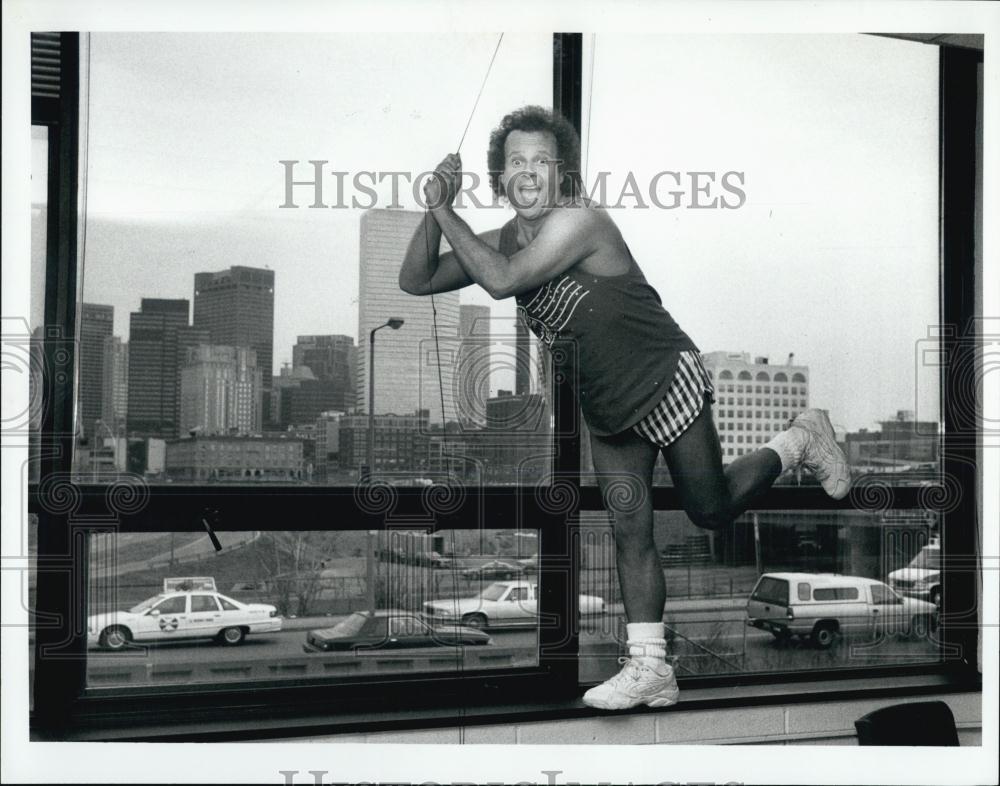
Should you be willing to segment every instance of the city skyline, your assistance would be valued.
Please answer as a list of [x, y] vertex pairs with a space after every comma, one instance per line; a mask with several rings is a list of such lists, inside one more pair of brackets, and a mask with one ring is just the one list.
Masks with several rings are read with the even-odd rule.
[[[460, 304], [458, 322], [454, 324], [446, 323], [438, 334], [448, 346], [448, 352], [455, 351], [456, 369], [480, 376], [474, 381], [463, 380], [454, 381], [449, 374], [449, 385], [453, 388], [447, 391], [446, 403], [449, 423], [466, 421], [468, 425], [481, 428], [486, 424], [485, 409], [474, 418], [463, 419], [462, 411], [472, 412], [477, 407], [505, 395], [527, 395], [531, 390], [521, 391], [520, 384], [528, 384], [526, 370], [523, 377], [520, 367], [509, 375], [514, 384], [511, 389], [500, 388], [493, 390], [489, 384], [490, 370], [485, 371], [486, 384], [483, 383], [482, 363], [463, 359], [463, 355], [469, 352], [468, 341], [472, 340], [477, 350], [483, 342], [492, 347], [494, 343], [490, 333], [491, 312], [489, 307], [473, 304]], [[331, 350], [346, 356], [336, 359], [341, 366], [337, 373], [346, 381], [354, 381], [358, 386], [365, 385], [364, 396], [358, 395], [353, 406], [349, 406], [345, 397], [351, 395], [345, 390], [338, 393], [337, 403], [316, 408], [318, 414], [326, 410], [365, 413], [367, 402], [367, 372], [363, 372], [365, 359], [354, 344], [351, 336], [332, 334], [299, 335], [292, 349], [292, 363], [285, 366], [274, 378], [278, 380], [293, 380], [297, 384], [301, 382], [316, 382], [329, 377], [321, 370], [319, 377], [296, 377], [298, 370], [304, 368], [313, 373], [308, 361], [323, 352], [331, 356], [322, 361], [311, 360], [312, 364], [324, 369], [332, 360]], [[172, 327], [180, 330], [177, 391], [177, 406], [180, 407], [180, 387], [186, 363], [191, 362], [192, 352], [200, 347], [219, 351], [233, 348], [208, 341], [201, 341], [208, 333], [208, 329], [182, 324], [179, 315], [187, 313], [188, 301], [142, 297], [140, 311], [131, 315], [129, 336], [124, 338], [106, 333], [108, 323], [113, 319], [114, 307], [101, 304], [84, 303], [81, 317], [85, 325], [98, 317], [102, 358], [101, 363], [106, 363], [111, 353], [122, 354], [127, 360], [133, 324], [141, 330], [150, 329], [142, 320], [143, 308], [149, 305], [158, 315], [168, 314], [178, 323]], [[784, 364], [773, 363], [767, 356], [754, 355], [754, 362], [750, 362], [751, 353], [743, 351], [713, 350], [701, 353], [707, 367], [715, 377], [719, 369], [725, 366], [751, 366], [759, 379], [761, 366], [774, 372], [781, 369], [809, 372], [809, 365], [795, 365], [791, 363], [794, 353], [789, 354], [788, 362]], [[103, 367], [90, 370], [90, 376], [97, 372], [100, 391], [95, 395], [90, 395], [89, 409], [96, 408], [99, 418], [104, 418], [110, 410], [104, 399], [115, 384], [108, 379], [109, 371]], [[719, 431], [727, 430], [726, 411], [721, 409], [724, 400], [718, 400], [713, 408]], [[410, 415], [425, 407], [415, 407], [409, 411], [380, 410], [376, 403], [376, 414]], [[792, 416], [808, 406], [808, 393], [803, 385], [802, 406], [792, 405]], [[837, 428], [841, 434], [852, 432], [863, 433], [871, 430], [867, 426], [855, 429]], [[515, 331], [517, 346], [515, 353], [520, 351], [522, 331]], [[432, 392], [437, 393], [436, 376], [424, 378], [430, 380]], [[399, 244], [406, 237], [405, 232], [389, 242]], [[84, 388], [81, 384], [81, 418], [86, 410], [83, 405]], [[884, 417], [874, 422], [881, 426], [891, 420]], [[807, 382], [800, 374], [795, 374], [796, 382]], [[425, 342], [434, 334], [430, 333], [416, 341]], [[389, 358], [386, 362], [387, 367], [398, 369]], [[427, 363], [433, 370], [433, 358], [428, 355]], [[404, 298], [413, 298], [401, 292], [400, 305]], [[481, 398], [484, 390], [491, 391], [486, 398]], [[81, 354], [81, 366], [87, 359]], [[452, 331], [459, 342], [452, 341]], [[121, 388], [122, 380], [118, 378], [117, 385]], [[721, 441], [726, 442], [726, 435], [722, 434]], [[89, 340], [84, 333], [83, 344]], [[353, 365], [354, 369], [353, 380], [350, 369]], [[255, 432], [264, 430], [262, 424]], [[409, 312], [397, 309], [402, 315]], [[274, 285], [273, 271], [269, 271]], [[733, 427], [743, 428], [738, 422]], [[128, 373], [120, 375], [127, 380]], [[453, 309], [449, 308], [446, 313], [450, 315]], [[912, 410], [895, 410], [900, 413]], [[503, 341], [495, 341], [499, 346]], [[413, 321], [412, 313], [408, 318]]]
[[[356, 408], [345, 405], [357, 348], [349, 335], [300, 335], [293, 347], [294, 366], [283, 368], [274, 385], [276, 414], [270, 427], [262, 412], [262, 379], [255, 349], [210, 343], [209, 328], [188, 325], [189, 301], [143, 297], [140, 310], [131, 314], [129, 341], [107, 334], [114, 310], [108, 305], [86, 303], [86, 341], [101, 348], [101, 367], [90, 361], [89, 375], [101, 382], [101, 395], [89, 394], [89, 411], [115, 412], [115, 386], [126, 384], [119, 365], [128, 356], [129, 402], [126, 435], [119, 434], [114, 420], [107, 435], [165, 439], [165, 471], [171, 479], [341, 482], [365, 462], [368, 422], [363, 399]], [[445, 341], [460, 377], [455, 383], [455, 431], [433, 438], [437, 426], [428, 408], [418, 406], [409, 412], [375, 411], [377, 469], [422, 475], [449, 470], [454, 455], [454, 471], [469, 472], [469, 460], [482, 466], [491, 482], [522, 482], [520, 463], [537, 454], [548, 437], [547, 401], [544, 395], [499, 389], [496, 395], [479, 400], [489, 388], [489, 362], [483, 379], [481, 364], [466, 358], [494, 345], [488, 306], [460, 306], [455, 341]], [[812, 376], [808, 365], [794, 362], [794, 352], [783, 362], [745, 352], [715, 351], [701, 354], [717, 389], [713, 410], [725, 463], [760, 447], [810, 405]], [[880, 430], [841, 431], [839, 435], [852, 452], [852, 464], [887, 472], [921, 471], [936, 463], [937, 423], [917, 420], [913, 411], [898, 410], [895, 416], [879, 420]], [[281, 431], [299, 445], [290, 453], [282, 448], [283, 458], [260, 468], [236, 466], [240, 460], [253, 464], [253, 454], [231, 440], [247, 439], [269, 445]], [[99, 442], [77, 458], [83, 472], [122, 463], [126, 446]], [[395, 213], [376, 223], [373, 235], [377, 252], [407, 239]], [[582, 446], [584, 474], [590, 470], [589, 445]], [[387, 272], [375, 262], [376, 282]], [[398, 371], [399, 363], [389, 352], [388, 365]], [[375, 302], [386, 293], [368, 289]], [[177, 447], [190, 439], [201, 447]], [[216, 437], [230, 439], [219, 450]], [[268, 337], [257, 332], [254, 339], [266, 342]], [[225, 466], [212, 467], [215, 455]], [[477, 417], [463, 417], [463, 410], [476, 413]], [[152, 471], [148, 462], [136, 471]], [[410, 307], [398, 299], [393, 306]]]

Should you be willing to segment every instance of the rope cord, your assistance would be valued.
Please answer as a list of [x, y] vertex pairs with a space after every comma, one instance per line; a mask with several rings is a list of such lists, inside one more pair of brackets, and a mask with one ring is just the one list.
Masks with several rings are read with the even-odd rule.
[[[442, 418], [442, 444], [441, 455], [443, 460], [445, 453], [445, 441], [447, 424], [446, 417], [441, 366], [436, 305], [432, 286], [431, 296], [432, 322]], [[463, 143], [474, 116], [503, 39], [503, 33], [501, 33], [493, 53], [458, 145], [456, 153], [460, 152]], [[428, 206], [424, 214], [424, 228], [425, 245], [428, 263], [431, 258], [429, 235], [430, 210]], [[460, 654], [458, 660], [459, 673], [464, 675], [465, 671], [464, 655]], [[460, 724], [460, 741], [464, 743], [465, 733], [465, 726]], [[461, 715], [465, 715], [465, 708], [461, 707]], [[429, 279], [432, 283], [433, 273]]]
[[[433, 291], [431, 291], [432, 321], [441, 409], [442, 439], [446, 433], [446, 415], [443, 388], [443, 378], [441, 368], [439, 340], [436, 304]], [[456, 153], [460, 152], [463, 143], [476, 111], [478, 104], [487, 82], [503, 39], [504, 34], [502, 32], [499, 37], [463, 132], [457, 148]], [[424, 219], [424, 231], [427, 260], [430, 261], [431, 255], [429, 233], [430, 207], [425, 210]], [[442, 457], [444, 453], [444, 444], [442, 440]]]
[[589, 152], [592, 133], [592, 108], [594, 88], [594, 72], [596, 56], [596, 41], [597, 37], [594, 33], [591, 37], [588, 98], [587, 115], [587, 130], [584, 157], [584, 189], [586, 190], [587, 184], [586, 180], [589, 176], [590, 163]]
[[460, 152], [463, 143], [478, 105], [479, 101], [488, 79], [498, 52], [503, 39], [503, 32], [499, 37], [485, 75], [477, 95], [475, 101], [456, 151], [456, 153]]
[[[446, 432], [446, 415], [443, 388], [443, 380], [441, 366], [436, 305], [433, 290], [431, 294], [432, 318], [432, 326], [434, 341], [442, 420], [442, 440]], [[430, 260], [431, 253], [429, 239], [429, 228], [430, 212], [428, 208], [424, 215], [424, 226], [425, 244], [427, 252], [427, 259]], [[442, 454], [443, 456], [444, 445], [442, 441]]]

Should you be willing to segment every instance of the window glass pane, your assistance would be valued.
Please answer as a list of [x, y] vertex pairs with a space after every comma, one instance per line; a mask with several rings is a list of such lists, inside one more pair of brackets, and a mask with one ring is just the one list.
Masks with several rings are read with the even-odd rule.
[[[515, 483], [547, 477], [551, 454], [549, 380], [537, 349], [517, 334], [513, 299], [496, 303], [477, 286], [425, 298], [404, 294], [396, 280], [408, 243], [424, 218], [421, 176], [457, 147], [498, 38], [484, 34], [414, 35], [145, 34], [97, 33], [90, 36], [87, 246], [81, 295], [80, 441], [76, 470], [90, 482], [134, 472], [155, 483], [350, 484], [369, 462], [368, 427], [375, 473], [392, 483], [412, 484], [451, 474], [471, 483]], [[489, 133], [506, 113], [522, 105], [551, 102], [551, 35], [506, 35], [461, 147], [467, 178], [460, 213], [477, 233], [498, 228], [513, 212], [494, 200], [485, 168]]]
[[161, 615], [168, 614], [184, 614], [187, 610], [187, 596], [181, 596], [179, 597], [172, 597], [164, 600], [154, 605], [151, 610]]
[[219, 610], [219, 604], [215, 597], [203, 595], [192, 596], [191, 609], [192, 612], [215, 612]]
[[[4, 338], [5, 366], [5, 382], [8, 371], [19, 374], [18, 379], [10, 388], [20, 387], [27, 376], [27, 398], [23, 403], [20, 417], [10, 421], [5, 425], [13, 430], [27, 428], [29, 455], [27, 469], [28, 481], [35, 484], [39, 479], [41, 448], [39, 439], [43, 412], [42, 387], [45, 281], [47, 242], [48, 166], [48, 126], [32, 126], [31, 131], [30, 303], [28, 313], [21, 315], [21, 323], [15, 327], [13, 318]], [[20, 545], [27, 550], [29, 561], [26, 608], [36, 609], [35, 595], [37, 583], [36, 563], [37, 553], [38, 518], [36, 513], [28, 513], [27, 542]], [[29, 651], [29, 668], [33, 685], [34, 658]]]
[[[663, 616], [666, 627], [668, 657], [674, 658], [678, 675], [745, 673], [938, 662], [942, 657], [936, 630], [941, 571], [911, 568], [937, 546], [937, 518], [924, 512], [887, 510], [877, 514], [870, 511], [762, 511], [745, 513], [728, 529], [709, 533], [695, 528], [681, 512], [655, 511], [654, 538], [667, 590]], [[605, 680], [619, 669], [617, 657], [626, 653], [625, 617], [617, 580], [614, 544], [605, 514], [589, 511], [580, 517], [581, 594], [601, 597], [606, 613], [581, 624], [581, 682]]]
[[92, 535], [88, 621], [88, 685], [93, 688], [158, 684], [175, 685], [298, 678], [348, 678], [381, 673], [425, 672], [446, 673], [537, 665], [539, 622], [537, 614], [537, 531], [522, 530], [453, 530], [437, 533], [395, 529], [388, 532], [219, 532], [223, 550], [217, 554], [204, 533], [100, 534]]
[[[671, 315], [696, 344], [713, 379], [771, 381], [784, 398], [766, 401], [759, 415], [773, 433], [809, 406], [827, 410], [855, 475], [877, 475], [889, 483], [913, 483], [935, 476], [939, 441], [939, 370], [923, 361], [936, 344], [927, 334], [938, 322], [938, 50], [931, 46], [864, 35], [650, 36], [601, 34], [596, 37], [591, 93], [585, 181], [594, 198], [607, 204], [631, 251]], [[733, 385], [717, 384], [713, 417], [720, 418]], [[739, 443], [758, 417], [744, 411], [733, 425]], [[661, 457], [654, 482], [671, 482]], [[808, 472], [780, 482], [813, 484]], [[907, 281], [906, 298], [897, 297], [899, 281]], [[593, 464], [585, 439], [583, 467]], [[726, 450], [725, 465], [740, 457]], [[793, 381], [795, 399], [786, 398]]]
[[49, 150], [47, 126], [31, 126], [31, 137], [30, 304], [27, 314], [20, 315], [23, 321], [16, 331], [23, 334], [19, 340], [16, 335], [5, 336], [4, 340], [9, 349], [11, 368], [27, 375], [28, 395], [23, 412], [24, 422], [21, 427], [27, 427], [29, 438], [29, 482], [38, 482], [40, 444], [38, 439], [43, 409], [41, 372], [44, 367], [44, 312], [47, 242], [48, 162]]
[[47, 239], [48, 155], [48, 126], [31, 126], [31, 299], [29, 321], [30, 330], [34, 330], [44, 323], [45, 270]]
[[[860, 600], [860, 590], [856, 587], [838, 586], [840, 587], [831, 587], [817, 588], [813, 594], [813, 600], [821, 601], [844, 600]], [[877, 599], [882, 597], [879, 588], [873, 587], [871, 592], [875, 603], [884, 601]], [[808, 600], [808, 592], [805, 597], [800, 599]]]

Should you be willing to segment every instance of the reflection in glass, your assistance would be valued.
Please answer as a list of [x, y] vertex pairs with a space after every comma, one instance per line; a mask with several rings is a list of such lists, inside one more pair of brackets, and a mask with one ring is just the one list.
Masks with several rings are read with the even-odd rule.
[[[217, 533], [223, 550], [217, 553], [204, 533], [94, 534], [91, 539], [88, 603], [88, 685], [92, 687], [208, 683], [288, 677], [345, 677], [385, 673], [515, 668], [537, 664], [539, 618], [537, 611], [537, 531], [522, 530], [451, 530], [441, 533], [395, 529], [388, 532], [279, 532], [253, 531]], [[508, 566], [504, 579], [484, 578], [498, 561]]]
[[[938, 549], [939, 516], [925, 511], [751, 511], [739, 517], [730, 528], [710, 533], [696, 529], [681, 511], [656, 511], [654, 536], [668, 594], [663, 617], [667, 627], [668, 649], [679, 675], [724, 674], [934, 662], [943, 658], [936, 632], [941, 582], [940, 570], [914, 568], [932, 562]], [[617, 658], [624, 648], [624, 614], [617, 593], [614, 546], [606, 516], [598, 512], [582, 514], [578, 535], [581, 548], [581, 593], [600, 594], [608, 601], [600, 625], [581, 631], [581, 682], [601, 681], [618, 670]]]

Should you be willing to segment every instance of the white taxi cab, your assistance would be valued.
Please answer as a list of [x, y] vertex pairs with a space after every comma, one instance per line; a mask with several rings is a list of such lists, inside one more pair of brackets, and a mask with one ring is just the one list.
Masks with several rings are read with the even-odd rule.
[[212, 579], [165, 579], [163, 592], [145, 600], [126, 611], [112, 611], [90, 616], [88, 620], [88, 645], [114, 651], [123, 649], [131, 643], [156, 643], [173, 640], [210, 638], [229, 646], [240, 645], [248, 634], [280, 632], [282, 623], [275, 606], [258, 603], [243, 603], [217, 592]]

